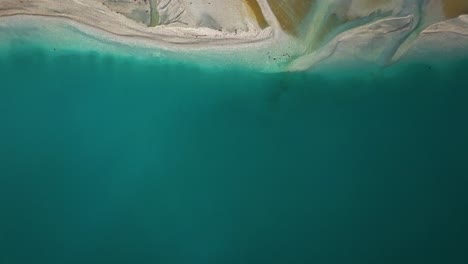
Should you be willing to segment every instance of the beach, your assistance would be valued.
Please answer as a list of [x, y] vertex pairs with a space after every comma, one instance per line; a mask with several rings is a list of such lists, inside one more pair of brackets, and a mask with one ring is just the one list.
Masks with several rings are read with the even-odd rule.
[[[281, 13], [280, 9], [284, 4], [262, 1], [255, 5], [248, 1], [244, 5], [234, 4], [233, 9], [225, 20], [218, 17], [224, 5], [231, 7], [228, 1], [219, 3], [219, 7], [207, 10], [208, 14], [200, 12], [209, 4], [202, 4], [189, 10], [179, 11], [184, 2], [171, 6], [174, 1], [159, 2], [161, 20], [157, 26], [149, 26], [125, 16], [109, 8], [104, 2], [96, 0], [72, 0], [66, 1], [44, 0], [20, 1], [6, 0], [1, 2], [0, 15], [0, 25], [16, 26], [12, 19], [20, 20], [27, 17], [37, 17], [46, 26], [49, 20], [58, 25], [59, 21], [95, 37], [139, 48], [146, 48], [189, 56], [208, 60], [212, 59], [220, 63], [224, 61], [255, 66], [258, 70], [269, 71], [288, 71], [307, 70], [325, 65], [353, 61], [362, 61], [377, 65], [384, 66], [408, 57], [424, 58], [431, 54], [445, 54], [449, 51], [458, 54], [465, 54], [468, 46], [468, 19], [466, 15], [460, 15], [454, 10], [464, 10], [464, 4], [444, 5], [439, 1], [417, 2], [400, 0], [398, 5], [385, 2], [380, 5], [366, 6], [362, 0], [355, 1], [344, 10], [339, 1], [335, 3], [321, 2], [315, 6], [326, 11], [315, 14], [314, 10], [299, 16], [300, 20], [293, 22], [286, 18], [295, 16], [296, 9], [291, 9], [293, 13]], [[345, 22], [356, 17], [372, 15], [374, 11], [387, 12], [392, 9], [393, 14], [386, 18], [377, 16], [367, 23], [355, 23]], [[237, 26], [229, 21], [237, 19], [243, 22]], [[305, 22], [317, 25], [309, 29]], [[334, 17], [326, 14], [334, 10]]]

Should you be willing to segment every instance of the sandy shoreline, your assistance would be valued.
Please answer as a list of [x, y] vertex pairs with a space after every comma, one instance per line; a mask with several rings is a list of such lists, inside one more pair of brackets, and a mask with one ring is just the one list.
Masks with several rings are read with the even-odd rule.
[[[271, 37], [248, 41], [240, 41], [220, 40], [216, 41], [173, 43], [162, 40], [140, 35], [118, 34], [73, 20], [68, 17], [60, 16], [17, 14], [0, 17], [0, 36], [4, 27], [16, 30], [23, 28], [32, 28], [38, 34], [49, 37], [59, 42], [72, 42], [81, 49], [115, 53], [123, 55], [139, 56], [143, 58], [162, 57], [179, 61], [188, 61], [198, 64], [208, 63], [210, 68], [214, 65], [230, 65], [250, 68], [266, 72], [273, 72], [284, 71], [284, 65], [289, 58], [281, 55], [285, 52], [280, 49], [274, 49], [278, 46], [275, 39]], [[74, 41], [77, 33], [88, 39], [93, 39], [101, 43], [100, 47], [93, 46], [83, 47]], [[61, 33], [52, 33], [55, 29]]]
[[[175, 25], [151, 27], [136, 22], [111, 10], [95, 0], [66, 0], [62, 1], [50, 0], [34, 0], [21, 3], [15, 0], [7, 0], [0, 2], [0, 26], [7, 23], [9, 27], [14, 27], [22, 21], [26, 24], [32, 19], [40, 24], [69, 25], [83, 33], [102, 40], [126, 45], [134, 49], [152, 49], [158, 53], [178, 53], [179, 58], [189, 57], [193, 60], [211, 60], [215, 63], [222, 64], [251, 65], [263, 71], [277, 71], [284, 66], [277, 65], [286, 63], [286, 57], [281, 54], [293, 54], [300, 55], [300, 48], [286, 36], [275, 31], [270, 27], [259, 30], [232, 32], [201, 27], [195, 28]], [[128, 52], [125, 49], [120, 52]]]
[[[58, 27], [68, 25], [87, 35], [105, 42], [109, 41], [116, 44], [122, 44], [134, 49], [146, 49], [163, 54], [177, 54], [179, 58], [189, 57], [194, 60], [209, 61], [220, 64], [245, 64], [264, 71], [286, 71], [309, 70], [320, 64], [329, 64], [352, 61], [369, 63], [384, 66], [409, 57], [422, 57], [437, 53], [468, 53], [468, 15], [463, 15], [452, 19], [439, 21], [441, 16], [434, 10], [441, 7], [434, 4], [428, 5], [431, 11], [427, 14], [419, 14], [411, 3], [394, 15], [381, 18], [370, 23], [342, 28], [338, 31], [329, 33], [328, 41], [317, 45], [308, 41], [319, 41], [312, 34], [319, 32], [315, 29], [301, 37], [286, 34], [274, 17], [267, 1], [258, 1], [270, 26], [262, 28], [251, 26], [242, 30], [232, 30], [186, 26], [177, 21], [173, 24], [150, 27], [132, 20], [111, 10], [97, 0], [33, 0], [21, 2], [14, 0], [4, 0], [0, 5], [0, 28], [31, 24], [42, 30], [51, 25]], [[317, 25], [326, 26], [323, 21], [313, 18]], [[184, 18], [188, 21], [197, 17], [189, 16]], [[434, 23], [419, 23], [423, 19]]]
[[14, 20], [35, 19], [40, 20], [45, 22], [58, 21], [68, 24], [84, 32], [88, 32], [97, 36], [100, 34], [106, 34], [106, 39], [111, 39], [128, 44], [133, 42], [137, 42], [148, 46], [174, 50], [183, 49], [203, 50], [208, 49], [212, 49], [217, 47], [230, 48], [236, 48], [249, 46], [264, 42], [273, 41], [272, 32], [268, 30], [265, 30], [265, 34], [258, 38], [240, 38], [236, 37], [228, 38], [200, 38], [192, 36], [175, 35], [168, 35], [169, 39], [162, 38], [161, 35], [149, 35], [144, 32], [131, 34], [120, 33], [79, 21], [65, 15], [52, 15], [36, 14], [19, 13], [15, 14], [0, 16], [0, 22], [7, 20]]
[[235, 33], [231, 32], [202, 27], [192, 28], [191, 27], [169, 26], [148, 27], [125, 17], [107, 8], [95, 0], [69, 1], [58, 2], [53, 0], [37, 0], [31, 1], [35, 4], [23, 4], [24, 8], [16, 1], [6, 0], [0, 4], [0, 18], [17, 15], [22, 16], [27, 15], [66, 18], [119, 36], [140, 37], [153, 40], [160, 43], [166, 42], [170, 44], [201, 44], [201, 46], [208, 44], [213, 46], [226, 44], [248, 43], [265, 40], [273, 37], [273, 32], [270, 28], [257, 31], [239, 32]]

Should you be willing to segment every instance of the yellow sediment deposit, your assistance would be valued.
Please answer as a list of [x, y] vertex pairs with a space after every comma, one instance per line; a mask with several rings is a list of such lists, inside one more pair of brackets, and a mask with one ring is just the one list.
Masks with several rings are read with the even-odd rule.
[[444, 11], [447, 18], [453, 18], [463, 14], [468, 14], [468, 0], [443, 0]]
[[272, 11], [276, 17], [282, 28], [286, 32], [297, 36], [299, 27], [308, 14], [316, 0], [268, 0], [269, 5]]
[[262, 29], [266, 28], [268, 25], [268, 24], [263, 14], [260, 6], [257, 1], [258, 0], [243, 0], [244, 2], [247, 6], [252, 15], [254, 16], [257, 22]]

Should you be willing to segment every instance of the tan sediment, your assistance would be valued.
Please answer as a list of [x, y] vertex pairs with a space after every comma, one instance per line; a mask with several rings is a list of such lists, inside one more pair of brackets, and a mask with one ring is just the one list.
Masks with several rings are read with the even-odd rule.
[[293, 35], [297, 35], [299, 27], [308, 14], [316, 0], [268, 0], [269, 6], [279, 22], [283, 30], [288, 33]]
[[443, 0], [444, 12], [447, 18], [453, 18], [463, 14], [468, 14], [468, 0]]
[[342, 19], [335, 14], [327, 17], [321, 27], [316, 30], [315, 29], [314, 41], [310, 42], [308, 47], [308, 51], [311, 51], [319, 47], [324, 41], [329, 34], [334, 30], [341, 25], [342, 25], [349, 21]]
[[268, 25], [268, 24], [264, 16], [260, 6], [257, 1], [258, 0], [244, 0], [245, 4], [248, 6], [249, 10], [253, 15], [256, 19], [257, 22], [262, 29], [266, 28]]

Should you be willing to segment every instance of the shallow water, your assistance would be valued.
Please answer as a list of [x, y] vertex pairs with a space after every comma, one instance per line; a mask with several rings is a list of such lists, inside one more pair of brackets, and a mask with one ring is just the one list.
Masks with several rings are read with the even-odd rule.
[[263, 74], [236, 69], [216, 69], [154, 59], [150, 61], [83, 51], [62, 51], [36, 45], [27, 39], [0, 51], [0, 263], [373, 263], [466, 263], [468, 239], [468, 191], [468, 80], [465, 75], [468, 60], [453, 61], [444, 65], [406, 64], [371, 73], [348, 75], [342, 70], [320, 74], [306, 73]]

